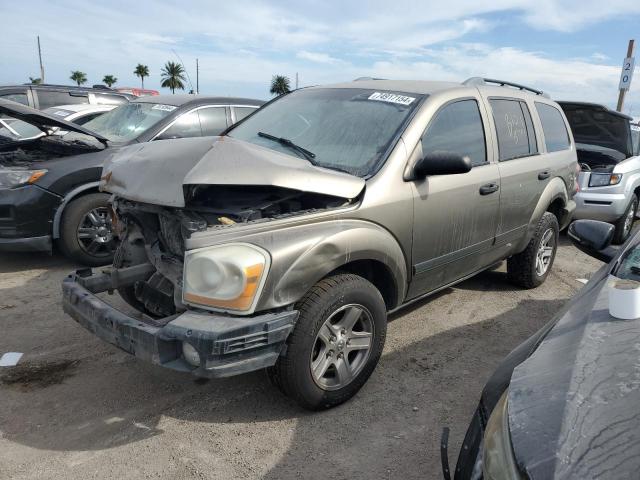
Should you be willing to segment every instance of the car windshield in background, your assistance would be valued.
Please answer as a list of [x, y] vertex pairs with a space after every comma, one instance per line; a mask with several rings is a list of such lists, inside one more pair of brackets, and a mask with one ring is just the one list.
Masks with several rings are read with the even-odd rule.
[[0, 118], [0, 138], [2, 142], [24, 140], [40, 136], [44, 133], [40, 129], [24, 121], [9, 117]]
[[130, 141], [137, 137], [153, 126], [176, 109], [177, 107], [163, 104], [145, 103], [130, 103], [118, 107], [82, 125], [88, 129], [105, 137], [109, 140], [117, 143]]
[[[296, 91], [264, 107], [228, 133], [231, 137], [246, 141], [291, 155], [309, 159], [314, 165], [344, 171], [360, 177], [367, 177], [376, 171], [402, 126], [423, 95], [399, 92], [387, 92], [365, 89], [314, 88]], [[303, 154], [304, 150], [314, 155]]]

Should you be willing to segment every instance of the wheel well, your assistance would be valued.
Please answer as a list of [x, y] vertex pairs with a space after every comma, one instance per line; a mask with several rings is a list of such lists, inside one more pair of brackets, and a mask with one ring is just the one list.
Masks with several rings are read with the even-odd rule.
[[634, 190], [634, 194], [640, 199], [640, 186], [639, 186]]
[[[66, 208], [70, 203], [79, 198], [88, 194], [96, 193], [100, 193], [97, 181], [95, 184], [82, 190], [82, 184], [74, 189], [70, 190], [65, 196], [73, 195], [68, 201], [64, 201], [56, 210], [54, 215], [52, 231], [54, 239], [58, 239], [60, 235], [60, 226], [64, 212]], [[80, 191], [76, 190], [80, 189]]]
[[562, 209], [563, 209], [565, 205], [563, 199], [561, 198], [556, 198], [549, 206], [546, 211], [553, 213], [556, 217], [558, 221], [559, 224], [562, 224], [563, 217], [562, 213]]
[[340, 267], [333, 272], [344, 271], [358, 275], [368, 280], [379, 290], [386, 304], [387, 310], [391, 310], [397, 306], [398, 300], [396, 280], [390, 270], [384, 263], [374, 260], [357, 260], [346, 264]]

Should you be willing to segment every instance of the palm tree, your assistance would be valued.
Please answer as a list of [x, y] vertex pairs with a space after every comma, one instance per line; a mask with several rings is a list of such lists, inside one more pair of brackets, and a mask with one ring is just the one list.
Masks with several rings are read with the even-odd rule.
[[144, 88], [144, 78], [149, 76], [149, 70], [148, 66], [142, 64], [138, 64], [135, 69], [133, 73], [137, 76], [141, 78], [141, 83], [143, 90]]
[[184, 90], [184, 85], [183, 81], [185, 81], [184, 70], [183, 66], [181, 64], [170, 61], [168, 61], [162, 69], [161, 72], [161, 76], [162, 80], [161, 87], [170, 88], [173, 94], [175, 93], [175, 89], [179, 89]]
[[118, 79], [112, 75], [105, 75], [102, 80], [108, 87], [110, 87], [117, 82]]
[[288, 77], [281, 75], [274, 75], [271, 82], [270, 91], [271, 94], [279, 96], [290, 92], [290, 80]]
[[37, 85], [42, 83], [42, 82], [41, 78], [37, 77], [29, 77], [31, 84]]
[[87, 81], [86, 73], [79, 71], [72, 71], [70, 78], [72, 81], [76, 82], [78, 86], [79, 86]]

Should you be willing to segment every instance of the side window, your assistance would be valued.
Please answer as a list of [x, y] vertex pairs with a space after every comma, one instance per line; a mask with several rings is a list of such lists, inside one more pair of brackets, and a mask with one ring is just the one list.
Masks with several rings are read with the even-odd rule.
[[41, 90], [36, 90], [39, 104], [39, 109], [41, 110], [55, 106], [75, 104], [85, 104], [89, 103], [88, 94], [84, 93], [79, 93], [72, 95], [68, 92], [64, 91], [46, 90]]
[[526, 103], [518, 100], [494, 99], [490, 99], [489, 102], [493, 111], [493, 116], [497, 131], [499, 155], [499, 160], [504, 161], [529, 156], [538, 153], [534, 128], [530, 113]]
[[473, 166], [477, 166], [486, 163], [486, 149], [484, 129], [477, 102], [473, 100], [463, 100], [447, 105], [438, 112], [423, 136], [422, 141], [423, 155], [440, 151], [444, 151], [461, 154], [470, 158]]
[[29, 106], [27, 94], [25, 93], [8, 93], [10, 94], [6, 94], [0, 95], [0, 99], [1, 98], [19, 103], [25, 105]]
[[535, 104], [541, 122], [545, 139], [546, 148], [548, 152], [552, 152], [564, 150], [569, 148], [570, 144], [568, 132], [565, 123], [559, 110], [552, 106], [537, 102]]
[[178, 138], [197, 137], [202, 136], [202, 132], [199, 118], [198, 111], [191, 111], [193, 112], [186, 113], [180, 116], [170, 127], [157, 137], [158, 140], [165, 139]]
[[257, 109], [253, 107], [236, 107], [238, 106], [234, 107], [233, 108], [235, 112], [235, 121], [238, 122], [255, 111]]
[[211, 136], [218, 135], [227, 128], [227, 123], [225, 107], [209, 107], [205, 108], [202, 108], [197, 111], [199, 115], [203, 136]]

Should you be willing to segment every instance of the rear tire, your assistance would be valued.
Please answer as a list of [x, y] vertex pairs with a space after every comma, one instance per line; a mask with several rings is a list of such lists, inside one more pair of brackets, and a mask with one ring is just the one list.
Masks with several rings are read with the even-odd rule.
[[552, 267], [557, 250], [559, 230], [557, 218], [550, 212], [545, 212], [539, 222], [532, 238], [524, 251], [510, 257], [507, 261], [507, 269], [508, 279], [514, 284], [528, 289], [537, 287], [545, 281]]
[[109, 202], [110, 195], [102, 193], [92, 193], [80, 197], [71, 201], [63, 211], [61, 222], [60, 237], [58, 244], [63, 253], [70, 258], [84, 265], [94, 267], [111, 264], [114, 251], [114, 243], [109, 210]]
[[286, 351], [268, 371], [269, 377], [278, 388], [305, 408], [311, 410], [327, 409], [345, 402], [358, 392], [376, 367], [383, 349], [386, 335], [387, 317], [385, 303], [379, 291], [367, 279], [351, 274], [336, 274], [323, 279], [309, 290], [296, 306], [300, 314], [293, 331], [287, 341]]
[[634, 194], [632, 196], [628, 206], [621, 218], [614, 223], [615, 229], [614, 236], [612, 242], [614, 244], [622, 244], [628, 239], [631, 233], [638, 208], [638, 197]]

